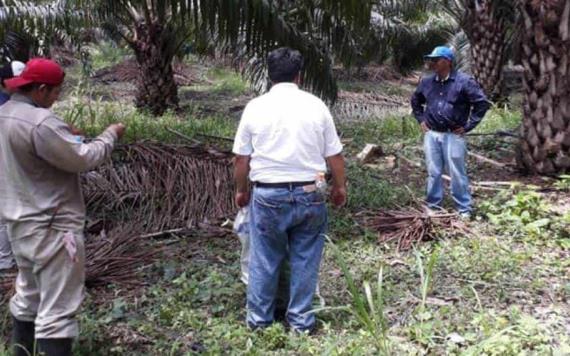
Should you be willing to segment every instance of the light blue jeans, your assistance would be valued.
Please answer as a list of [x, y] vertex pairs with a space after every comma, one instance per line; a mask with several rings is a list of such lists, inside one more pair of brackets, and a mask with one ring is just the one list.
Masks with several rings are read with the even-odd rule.
[[424, 149], [428, 174], [427, 185], [427, 194], [426, 201], [429, 207], [434, 209], [441, 208], [444, 193], [443, 186], [442, 175], [446, 170], [451, 178], [451, 193], [457, 209], [460, 213], [470, 213], [472, 209], [472, 198], [469, 189], [469, 181], [466, 170], [465, 159], [467, 151], [465, 137], [453, 133], [428, 131], [424, 136]]
[[327, 211], [324, 197], [317, 192], [305, 193], [302, 187], [289, 188], [275, 188], [255, 187], [253, 193], [250, 208], [250, 251], [249, 280], [247, 292], [247, 323], [252, 328], [269, 326], [274, 320], [274, 314], [280, 269], [284, 259], [289, 258], [290, 272], [290, 296], [286, 317], [291, 328], [301, 331], [314, 329], [315, 317], [311, 309], [317, 283], [319, 267], [325, 240], [324, 235], [327, 223]]

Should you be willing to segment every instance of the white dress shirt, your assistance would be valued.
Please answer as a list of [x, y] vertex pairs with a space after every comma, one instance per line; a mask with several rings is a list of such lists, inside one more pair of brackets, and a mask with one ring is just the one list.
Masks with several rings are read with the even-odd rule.
[[234, 143], [233, 152], [238, 155], [251, 156], [249, 177], [251, 181], [269, 183], [313, 181], [318, 173], [326, 171], [326, 158], [339, 154], [342, 150], [342, 146], [329, 110], [322, 100], [311, 94], [299, 89], [295, 83], [280, 83], [273, 86], [269, 92], [249, 102], [242, 115]]

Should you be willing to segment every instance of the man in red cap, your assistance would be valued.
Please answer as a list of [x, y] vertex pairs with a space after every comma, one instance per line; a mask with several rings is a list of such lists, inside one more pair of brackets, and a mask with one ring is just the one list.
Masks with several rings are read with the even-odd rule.
[[85, 258], [83, 232], [85, 221], [85, 207], [79, 181], [78, 172], [91, 170], [108, 159], [116, 142], [124, 134], [125, 126], [121, 124], [113, 124], [90, 143], [83, 143], [72, 133], [70, 127], [49, 110], [60, 94], [65, 73], [57, 63], [47, 59], [37, 58], [29, 61], [21, 75], [5, 81], [7, 88], [15, 92], [7, 103], [0, 107], [0, 206], [0, 219], [7, 222], [10, 241], [18, 269], [16, 284], [16, 293], [10, 301], [10, 310], [13, 317], [13, 336], [15, 355], [28, 355], [34, 352], [34, 338], [37, 343], [37, 350], [48, 356], [60, 356], [71, 355], [72, 341], [78, 334], [78, 326], [75, 318], [80, 306], [84, 289]]

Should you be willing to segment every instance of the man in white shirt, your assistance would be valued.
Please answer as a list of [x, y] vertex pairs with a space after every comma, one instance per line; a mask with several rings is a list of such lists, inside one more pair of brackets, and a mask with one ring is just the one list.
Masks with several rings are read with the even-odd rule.
[[[301, 332], [311, 332], [315, 326], [315, 317], [311, 310], [324, 243], [324, 235], [327, 223], [327, 211], [324, 192], [317, 190], [316, 180], [329, 166], [332, 174], [331, 202], [336, 206], [342, 206], [346, 201], [344, 163], [342, 148], [330, 111], [320, 99], [298, 88], [303, 58], [299, 52], [288, 48], [278, 48], [268, 55], [268, 75], [274, 85], [268, 93], [252, 100], [245, 108], [237, 131], [233, 149], [235, 155], [236, 204], [242, 208], [250, 203], [250, 253], [249, 280], [247, 294], [247, 323], [251, 328], [268, 327], [274, 320], [275, 300], [280, 269], [283, 260], [288, 258], [291, 270], [290, 297], [286, 318], [292, 329]], [[249, 191], [248, 176], [254, 188], [251, 196]]]

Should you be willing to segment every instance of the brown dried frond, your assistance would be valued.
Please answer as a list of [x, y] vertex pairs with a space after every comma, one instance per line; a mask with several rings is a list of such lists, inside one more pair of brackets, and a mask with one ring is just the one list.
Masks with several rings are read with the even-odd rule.
[[427, 241], [436, 239], [438, 235], [438, 231], [444, 229], [455, 232], [467, 232], [467, 226], [456, 219], [457, 214], [442, 213], [432, 215], [418, 209], [409, 207], [405, 210], [390, 210], [368, 211], [358, 214], [357, 219], [361, 225], [378, 233], [379, 242], [397, 242], [397, 250], [408, 250], [416, 243], [423, 241]]
[[218, 151], [197, 145], [170, 145], [155, 143], [141, 143], [121, 146], [114, 155], [114, 160], [97, 169], [82, 176], [82, 185], [90, 217], [107, 220], [124, 221], [134, 220], [144, 222], [139, 231], [158, 231], [170, 228], [192, 226], [209, 219], [231, 215], [235, 210], [233, 199], [234, 186], [232, 177], [231, 154]]

